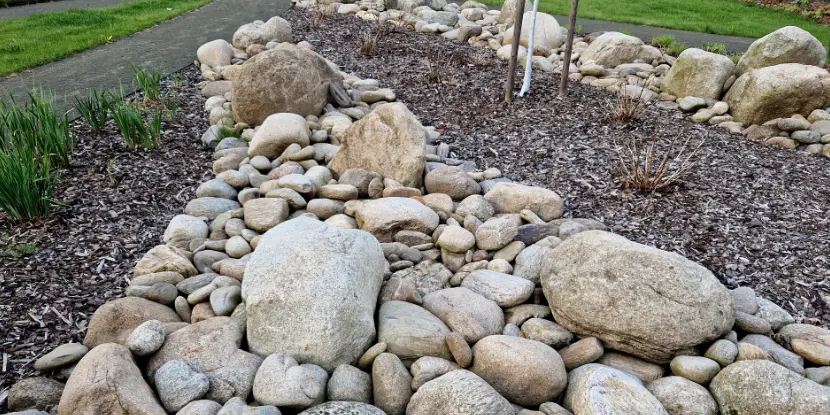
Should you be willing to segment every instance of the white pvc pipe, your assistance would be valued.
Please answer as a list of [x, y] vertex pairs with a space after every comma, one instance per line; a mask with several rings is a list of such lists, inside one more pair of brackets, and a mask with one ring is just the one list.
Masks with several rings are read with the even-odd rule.
[[[535, 0], [533, 9], [527, 53], [525, 72], [522, 89], [519, 94], [521, 98], [529, 91], [532, 74], [532, 60], [534, 48], [535, 32], [536, 20], [538, 8], [539, 0]], [[521, 38], [521, 32], [517, 35]], [[517, 0], [521, 2], [526, 0]]]

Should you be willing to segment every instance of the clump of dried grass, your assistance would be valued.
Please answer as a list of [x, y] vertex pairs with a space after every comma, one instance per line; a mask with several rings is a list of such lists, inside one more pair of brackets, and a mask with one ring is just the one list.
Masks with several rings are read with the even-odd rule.
[[629, 94], [624, 91], [625, 84], [621, 82], [617, 96], [617, 100], [611, 103], [609, 107], [611, 118], [615, 123], [626, 124], [637, 121], [643, 118], [645, 108], [649, 105], [649, 101], [646, 99], [645, 95], [648, 88], [648, 84], [643, 85], [639, 94], [635, 95]]
[[655, 192], [680, 183], [693, 171], [699, 160], [700, 150], [708, 140], [708, 135], [703, 137], [690, 137], [681, 142], [676, 138], [662, 146], [657, 138], [647, 139], [643, 137], [632, 135], [621, 143], [615, 141], [615, 148], [619, 164], [621, 186], [627, 191]]

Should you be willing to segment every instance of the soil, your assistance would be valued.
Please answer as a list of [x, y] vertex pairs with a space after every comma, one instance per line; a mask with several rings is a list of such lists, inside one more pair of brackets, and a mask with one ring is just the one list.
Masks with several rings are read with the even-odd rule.
[[[201, 76], [197, 70], [189, 69], [169, 77], [164, 84], [167, 95], [179, 106], [176, 122], [163, 124], [162, 146], [154, 150], [127, 150], [119, 131], [112, 123], [102, 133], [91, 133], [83, 122], [77, 121], [71, 126], [77, 138], [77, 148], [70, 167], [62, 172], [54, 197], [59, 204], [48, 217], [23, 223], [15, 223], [0, 215], [0, 297], [0, 393], [19, 378], [31, 374], [33, 361], [62, 343], [82, 341], [90, 316], [104, 302], [122, 296], [133, 265], [148, 250], [161, 242], [161, 236], [170, 219], [181, 212], [199, 184], [209, 178], [211, 170], [211, 155], [198, 140], [208, 124], [203, 112], [203, 100], [195, 84]], [[182, 85], [174, 88], [168, 80], [178, 78]], [[14, 258], [32, 248], [36, 249], [33, 254]]]
[[[679, 253], [706, 266], [728, 287], [747, 286], [790, 311], [799, 321], [830, 327], [830, 158], [763, 146], [713, 126], [694, 124], [678, 111], [649, 107], [641, 121], [625, 124], [614, 123], [610, 112], [618, 101], [614, 93], [571, 81], [566, 99], [556, 99], [560, 76], [536, 71], [530, 95], [506, 108], [503, 103], [507, 66], [490, 48], [480, 48], [409, 30], [383, 31], [371, 57], [359, 52], [364, 33], [378, 33], [377, 24], [350, 17], [337, 16], [318, 24], [311, 23], [303, 10], [291, 10], [285, 16], [292, 24], [295, 41], [307, 40], [324, 56], [356, 76], [378, 79], [383, 87], [392, 88], [425, 125], [432, 125], [444, 133], [440, 140], [451, 145], [451, 154], [458, 158], [475, 160], [480, 168], [498, 168], [509, 178], [555, 190], [566, 200], [566, 216], [599, 219], [613, 231], [638, 242]], [[655, 193], [627, 192], [620, 183], [618, 145], [634, 138], [644, 141], [658, 140], [660, 150], [677, 150], [689, 138], [693, 145], [704, 139], [696, 165], [682, 184]], [[439, 83], [430, 83], [430, 68], [438, 67]], [[518, 92], [521, 80], [520, 72], [515, 83]]]

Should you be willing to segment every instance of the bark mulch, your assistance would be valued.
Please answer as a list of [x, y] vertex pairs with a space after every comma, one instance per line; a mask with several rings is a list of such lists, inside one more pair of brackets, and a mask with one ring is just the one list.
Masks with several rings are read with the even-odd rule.
[[[488, 48], [479, 48], [406, 29], [380, 35], [374, 56], [365, 56], [358, 51], [365, 33], [378, 33], [375, 23], [341, 15], [315, 25], [302, 10], [290, 10], [285, 17], [292, 23], [295, 41], [305, 40], [343, 69], [361, 77], [379, 79], [382, 86], [392, 88], [425, 125], [435, 125], [458, 158], [475, 160], [480, 168], [496, 167], [512, 179], [553, 189], [566, 199], [567, 216], [595, 218], [632, 240], [677, 252], [708, 267], [728, 287], [749, 286], [789, 311], [802, 322], [830, 326], [830, 296], [830, 254], [830, 162], [828, 158], [763, 146], [715, 127], [695, 125], [678, 112], [649, 107], [642, 121], [623, 126], [612, 122], [609, 109], [618, 101], [614, 94], [598, 88], [571, 82], [566, 100], [556, 99], [560, 76], [536, 72], [530, 96], [516, 99], [511, 109], [502, 105], [506, 65]], [[673, 141], [706, 139], [697, 166], [681, 185], [656, 194], [627, 192], [620, 186], [616, 145], [633, 136], [658, 139], [664, 149]], [[438, 67], [439, 83], [429, 83], [429, 67]]]
[[[168, 87], [168, 96], [179, 105], [177, 121], [163, 125], [162, 145], [156, 150], [128, 151], [117, 127], [111, 124], [105, 132], [93, 134], [78, 120], [72, 128], [77, 137], [77, 148], [70, 168], [63, 171], [54, 195], [59, 204], [47, 218], [17, 224], [0, 215], [0, 355], [0, 393], [18, 379], [31, 373], [33, 360], [65, 342], [82, 342], [89, 317], [104, 302], [122, 296], [133, 265], [148, 250], [161, 242], [161, 236], [170, 218], [181, 212], [199, 184], [210, 177], [211, 153], [201, 146], [199, 138], [208, 125], [203, 112], [203, 99], [195, 85], [199, 78], [198, 71], [190, 69], [173, 75], [182, 80], [180, 88]], [[14, 257], [33, 245], [36, 251], [30, 255]]]

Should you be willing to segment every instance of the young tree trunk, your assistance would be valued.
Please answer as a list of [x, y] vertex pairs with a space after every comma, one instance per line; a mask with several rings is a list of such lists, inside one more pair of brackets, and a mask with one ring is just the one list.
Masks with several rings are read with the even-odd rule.
[[516, 8], [516, 14], [514, 18], [513, 35], [512, 50], [509, 63], [508, 74], [505, 86], [505, 103], [509, 105], [512, 101], [513, 86], [515, 74], [515, 70], [520, 42], [521, 33], [525, 2], [527, 0], [516, 0], [518, 4]]
[[569, 74], [569, 70], [573, 45], [573, 41], [576, 23], [577, 12], [578, 8], [579, 0], [572, 0], [572, 6], [570, 16], [568, 32], [561, 76], [559, 95], [559, 99], [564, 99], [567, 92], [567, 85]]

